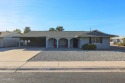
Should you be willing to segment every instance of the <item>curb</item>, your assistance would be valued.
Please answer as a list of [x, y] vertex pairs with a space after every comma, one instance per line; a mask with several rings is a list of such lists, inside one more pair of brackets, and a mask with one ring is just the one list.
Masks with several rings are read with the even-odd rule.
[[118, 67], [111, 67], [113, 68], [109, 67], [102, 67], [98, 68], [94, 67], [96, 68], [18, 68], [19, 69], [17, 70], [18, 69], [16, 68], [0, 68], [0, 70], [15, 70], [19, 71], [18, 70], [47, 70], [45, 71], [52, 70], [56, 70], [54, 71], [59, 70], [116, 70], [120, 69], [121, 70], [125, 70], [125, 68], [120, 67], [122, 68]]

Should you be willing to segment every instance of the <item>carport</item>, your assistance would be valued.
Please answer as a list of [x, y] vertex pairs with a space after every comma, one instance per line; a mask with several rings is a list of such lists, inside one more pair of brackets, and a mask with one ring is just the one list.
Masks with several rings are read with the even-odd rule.
[[19, 44], [19, 48], [20, 46], [24, 46], [37, 47], [41, 47], [45, 48], [46, 46], [46, 34], [45, 34], [40, 31], [33, 31], [26, 33], [19, 36], [17, 37], [20, 38]]
[[20, 37], [20, 46], [26, 46], [39, 47], [46, 47], [46, 37]]

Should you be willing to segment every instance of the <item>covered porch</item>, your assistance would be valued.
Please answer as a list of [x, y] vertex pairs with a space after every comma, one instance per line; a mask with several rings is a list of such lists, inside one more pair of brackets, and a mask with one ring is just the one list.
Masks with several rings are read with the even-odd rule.
[[79, 38], [46, 38], [46, 48], [79, 48]]
[[25, 46], [38, 47], [53, 48], [79, 48], [79, 40], [80, 42], [79, 38], [54, 38], [40, 37], [21, 37], [19, 43], [19, 48], [21, 46]]

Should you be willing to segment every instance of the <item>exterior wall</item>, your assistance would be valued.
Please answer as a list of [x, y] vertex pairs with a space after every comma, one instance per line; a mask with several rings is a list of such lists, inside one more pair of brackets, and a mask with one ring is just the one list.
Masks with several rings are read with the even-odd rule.
[[3, 47], [3, 38], [0, 38], [0, 47]]
[[89, 38], [80, 38], [79, 41], [80, 39], [79, 44], [79, 48], [82, 48], [83, 45], [89, 43]]
[[2, 47], [7, 47], [18, 46], [19, 40], [20, 39], [14, 38], [3, 38], [3, 43]]
[[[109, 49], [110, 47], [110, 38], [106, 37], [103, 37], [102, 39], [102, 43], [95, 43], [95, 44], [97, 47], [97, 49]], [[83, 38], [79, 38], [78, 47], [78, 48], [82, 48], [83, 45], [89, 43], [89, 38], [85, 37]], [[54, 42], [54, 39], [48, 39], [48, 43], [47, 48], [54, 48], [54, 44], [53, 46]], [[71, 38], [70, 43], [70, 48], [73, 48], [73, 40]], [[62, 42], [58, 41], [59, 45], [61, 44], [61, 45], [66, 43], [60, 43]], [[56, 38], [55, 37], [55, 39], [56, 39]], [[57, 45], [57, 42], [56, 43]]]
[[54, 44], [53, 46], [54, 42], [54, 39], [48, 39], [48, 47], [46, 48], [54, 48]]
[[[97, 49], [109, 49], [110, 47], [110, 38], [106, 37], [108, 38], [105, 37], [103, 38], [102, 39], [102, 43], [95, 43], [95, 44], [97, 47]], [[89, 38], [80, 38], [80, 45], [79, 43], [80, 46], [78, 47], [82, 48], [83, 45], [89, 43]]]
[[18, 46], [19, 44], [19, 38], [11, 38], [14, 36], [19, 34], [14, 33], [16, 34], [13, 34], [6, 37], [0, 39], [0, 47], [9, 47]]
[[78, 48], [80, 48], [81, 47], [80, 42], [80, 37], [78, 40]]
[[98, 44], [97, 45], [96, 43], [97, 49], [109, 49], [110, 47], [110, 38], [105, 38], [107, 37], [103, 38], [102, 39], [102, 43]]

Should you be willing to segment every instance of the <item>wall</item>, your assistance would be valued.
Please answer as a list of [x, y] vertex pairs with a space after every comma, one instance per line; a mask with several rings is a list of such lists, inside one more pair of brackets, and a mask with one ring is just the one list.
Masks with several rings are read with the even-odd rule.
[[103, 39], [102, 37], [102, 43], [98, 44], [96, 44], [98, 50], [99, 49], [109, 49], [110, 47], [110, 38], [108, 38], [104, 37]]
[[48, 39], [48, 48], [54, 48], [54, 39], [50, 38], [52, 39]]
[[89, 38], [85, 38], [87, 37], [83, 38], [78, 39], [80, 40], [79, 43], [79, 48], [82, 48], [83, 45], [89, 43]]
[[3, 47], [3, 38], [0, 38], [0, 47]]
[[[97, 49], [109, 49], [110, 47], [110, 38], [106, 37], [102, 38], [102, 43], [95, 43], [97, 47]], [[80, 44], [79, 48], [82, 48], [83, 45], [89, 43], [89, 38], [80, 38], [80, 42], [79, 46]]]
[[6, 37], [8, 38], [3, 38], [3, 47], [9, 47], [18, 46], [19, 44], [19, 39], [17, 38], [10, 38]]
[[[0, 47], [9, 47], [18, 46], [19, 44], [19, 38], [13, 38], [11, 37], [19, 35], [15, 33], [13, 34], [12, 34], [8, 36], [7, 36], [0, 40]], [[1, 42], [1, 40], [2, 40], [2, 41]]]

